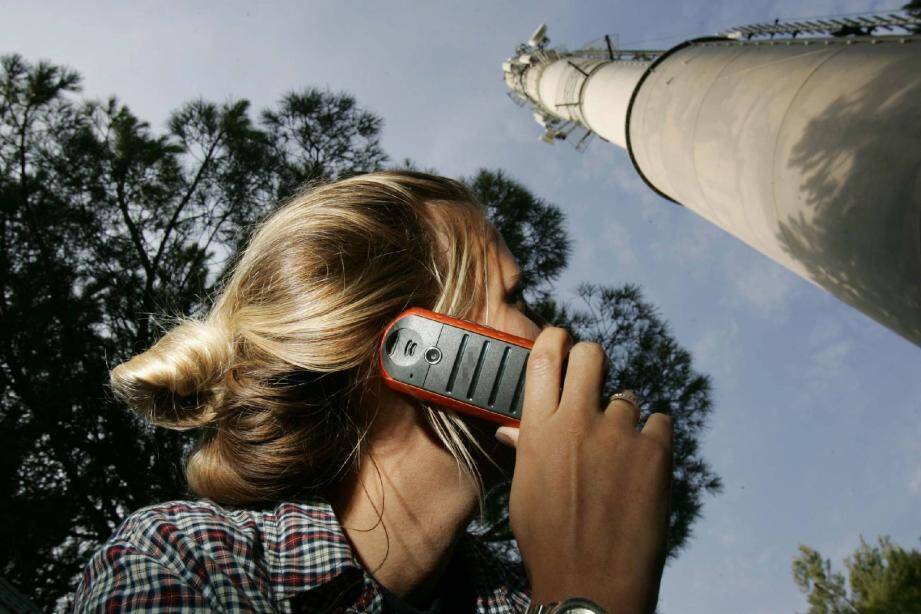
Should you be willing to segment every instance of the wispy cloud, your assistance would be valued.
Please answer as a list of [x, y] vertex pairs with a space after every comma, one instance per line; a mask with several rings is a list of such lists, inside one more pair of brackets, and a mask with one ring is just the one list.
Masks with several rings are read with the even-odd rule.
[[849, 398], [853, 399], [861, 378], [855, 363], [855, 343], [847, 334], [839, 319], [824, 319], [820, 318], [806, 335], [804, 342], [800, 348], [802, 355], [796, 362], [796, 368], [790, 371], [789, 375], [796, 384], [797, 394], [790, 399], [804, 411], [815, 412], [818, 408], [825, 407], [832, 411], [836, 402]]
[[908, 492], [913, 495], [921, 495], [921, 463], [919, 466], [915, 468], [914, 472], [910, 478], [908, 484]]
[[763, 315], [769, 315], [781, 320], [786, 317], [790, 301], [799, 282], [793, 273], [745, 245], [739, 245], [726, 253], [723, 262], [727, 276], [732, 285], [734, 301]]
[[[724, 278], [725, 273], [720, 266], [728, 237], [725, 232], [690, 211], [678, 209], [676, 205], [665, 205], [665, 207], [675, 207], [669, 214], [672, 218], [669, 222], [655, 225], [655, 232], [648, 233], [651, 240], [649, 244], [650, 256], [658, 266], [680, 271], [683, 278], [689, 282], [688, 290], [711, 286], [716, 283], [721, 295], [728, 285], [714, 280], [714, 275]], [[722, 300], [716, 297], [712, 296], [716, 300]]]
[[721, 323], [720, 327], [707, 330], [702, 334], [692, 346], [692, 353], [699, 369], [714, 376], [721, 386], [729, 384], [735, 380], [742, 353], [739, 339], [740, 331], [740, 323], [734, 319], [727, 319]]

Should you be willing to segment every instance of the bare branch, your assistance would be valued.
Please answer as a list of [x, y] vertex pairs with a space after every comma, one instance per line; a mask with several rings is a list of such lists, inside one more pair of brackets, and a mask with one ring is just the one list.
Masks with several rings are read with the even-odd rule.
[[154, 266], [158, 265], [168, 244], [169, 236], [175, 228], [182, 210], [187, 206], [195, 192], [202, 177], [213, 156], [213, 154], [223, 137], [223, 130], [221, 130], [215, 138], [210, 147], [205, 158], [199, 168], [192, 183], [184, 196], [175, 209], [164, 231], [163, 237], [153, 261]]

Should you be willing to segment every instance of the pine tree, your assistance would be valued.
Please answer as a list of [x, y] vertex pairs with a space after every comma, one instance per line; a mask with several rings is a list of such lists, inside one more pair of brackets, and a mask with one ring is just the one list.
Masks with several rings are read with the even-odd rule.
[[889, 613], [912, 614], [921, 613], [921, 551], [913, 550], [907, 551], [892, 542], [887, 534], [878, 538], [879, 547], [868, 545], [861, 534], [859, 548], [844, 559], [849, 578], [850, 594], [846, 588], [844, 574], [832, 572], [830, 559], [824, 560], [819, 552], [804, 545], [799, 546], [800, 556], [795, 558], [792, 565], [793, 577], [800, 590], [807, 595], [809, 607], [808, 614], [880, 614]]
[[80, 78], [75, 71], [43, 62], [32, 64], [15, 55], [0, 58], [0, 402], [0, 476], [4, 494], [0, 503], [0, 574], [46, 609], [74, 588], [87, 557], [131, 511], [154, 502], [188, 496], [180, 461], [197, 435], [151, 428], [113, 400], [105, 388], [109, 367], [149, 347], [159, 334], [158, 315], [200, 313], [252, 224], [303, 183], [375, 170], [387, 159], [379, 144], [380, 118], [358, 107], [351, 96], [311, 88], [287, 94], [255, 124], [245, 100], [217, 104], [196, 99], [173, 112], [164, 133], [157, 133], [114, 97], [102, 102], [79, 100]]

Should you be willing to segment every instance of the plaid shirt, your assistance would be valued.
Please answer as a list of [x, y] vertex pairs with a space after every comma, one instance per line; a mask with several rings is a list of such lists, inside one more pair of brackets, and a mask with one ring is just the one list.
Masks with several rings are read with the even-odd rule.
[[[358, 561], [329, 503], [321, 499], [307, 503], [280, 503], [272, 511], [228, 510], [206, 499], [198, 501], [171, 501], [142, 508], [129, 515], [110, 537], [90, 558], [76, 592], [75, 611], [111, 612], [130, 611], [161, 612], [191, 611], [238, 612], [382, 612], [383, 600], [378, 583]], [[501, 560], [475, 536], [465, 532], [456, 549], [476, 597], [477, 613], [524, 612], [529, 601], [529, 590], [521, 566]]]

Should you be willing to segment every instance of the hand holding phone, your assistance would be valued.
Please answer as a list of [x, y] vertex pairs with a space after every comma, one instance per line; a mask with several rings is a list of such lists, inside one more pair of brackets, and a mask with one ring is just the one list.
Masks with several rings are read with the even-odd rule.
[[632, 404], [616, 399], [605, 406], [600, 396], [608, 363], [601, 345], [584, 341], [574, 345], [566, 330], [549, 326], [533, 341], [424, 309], [413, 308], [399, 315], [386, 329], [381, 342], [381, 369], [386, 385], [416, 397], [503, 425], [517, 451], [509, 505], [510, 522], [530, 579], [534, 603], [560, 602], [574, 596], [587, 597], [613, 612], [647, 613], [655, 610], [666, 550], [672, 458], [672, 420], [661, 413], [651, 413], [642, 431], [635, 430], [641, 414]]
[[[650, 414], [642, 431], [635, 430], [641, 414], [633, 404], [617, 399], [606, 404], [598, 397], [606, 376], [607, 361], [601, 344], [589, 342], [573, 343], [565, 329], [550, 327], [543, 330], [533, 344], [527, 372], [523, 414], [516, 442], [516, 463], [509, 501], [510, 523], [531, 582], [534, 601], [541, 604], [577, 596], [590, 598], [611, 612], [650, 613], [655, 609], [666, 552], [672, 458], [672, 428], [670, 418], [660, 413]], [[568, 368], [564, 376], [561, 367], [568, 356]]]

